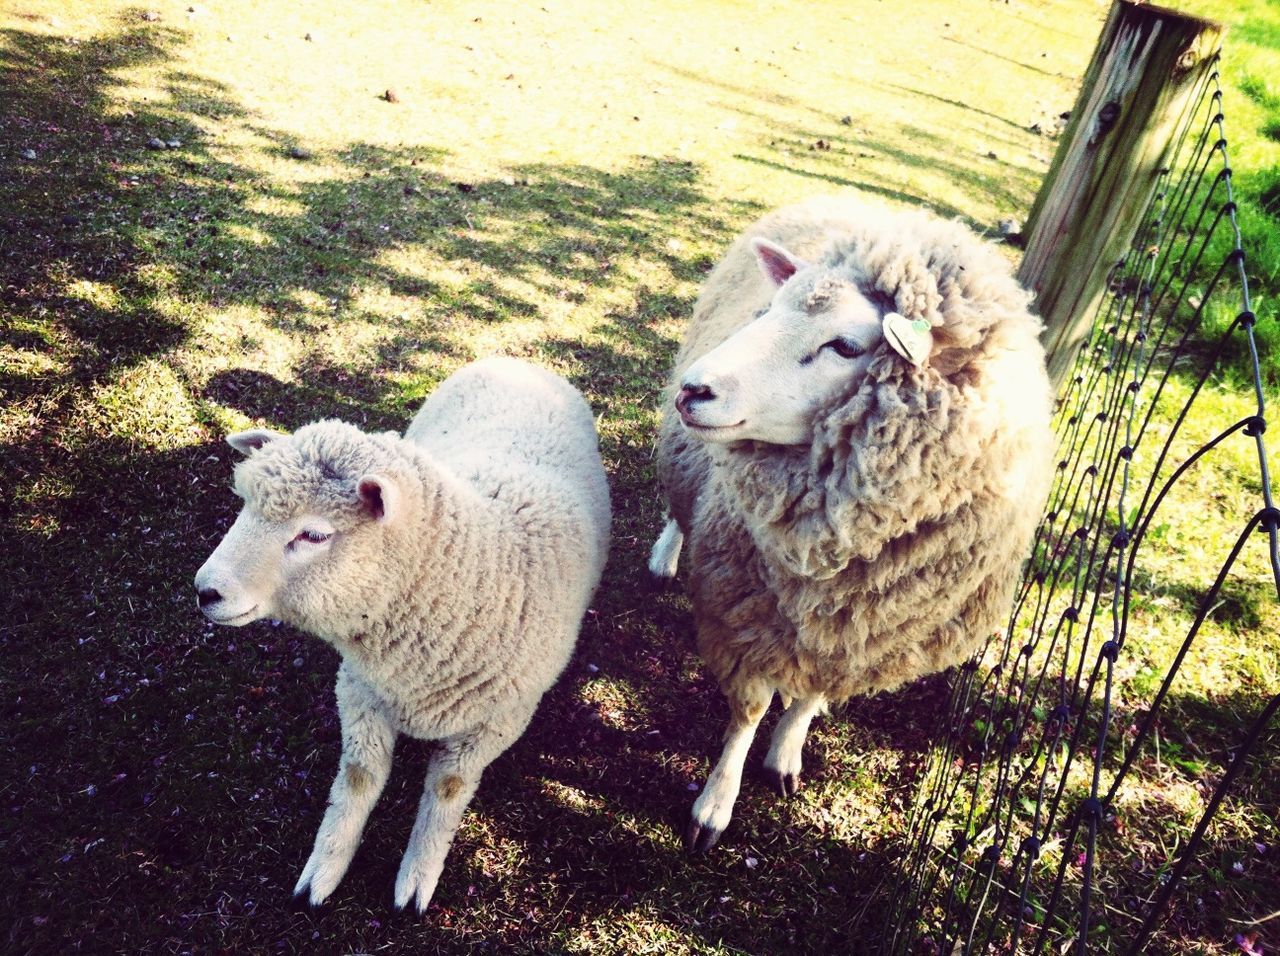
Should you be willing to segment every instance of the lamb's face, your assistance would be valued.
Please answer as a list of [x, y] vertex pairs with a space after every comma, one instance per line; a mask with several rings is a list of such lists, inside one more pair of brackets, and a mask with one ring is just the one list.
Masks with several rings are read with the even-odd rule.
[[380, 553], [378, 538], [402, 508], [400, 482], [384, 474], [343, 475], [354, 464], [359, 471], [358, 454], [336, 463], [316, 454], [315, 436], [307, 430], [333, 426], [334, 422], [310, 427], [290, 436], [259, 430], [228, 436], [228, 443], [251, 459], [237, 469], [235, 490], [245, 503], [234, 524], [194, 578], [199, 607], [210, 621], [236, 627], [266, 618], [289, 621], [304, 626], [327, 613], [325, 605], [377, 572], [369, 556]]
[[854, 387], [866, 370], [872, 348], [881, 341], [883, 312], [854, 286], [819, 267], [808, 265], [773, 243], [758, 238], [753, 245], [762, 269], [777, 287], [771, 303], [754, 320], [693, 364], [686, 372], [675, 403], [688, 432], [707, 442], [752, 440], [781, 445], [809, 444], [817, 411]]

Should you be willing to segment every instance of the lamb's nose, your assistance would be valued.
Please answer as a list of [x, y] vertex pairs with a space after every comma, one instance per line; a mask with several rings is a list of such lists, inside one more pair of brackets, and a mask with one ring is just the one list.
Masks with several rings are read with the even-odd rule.
[[216, 589], [210, 588], [198, 589], [198, 605], [202, 608], [222, 600], [222, 595]]
[[711, 400], [716, 397], [712, 389], [706, 385], [692, 385], [684, 384], [677, 395], [675, 401], [676, 409], [682, 413], [688, 413], [691, 405], [697, 402]]

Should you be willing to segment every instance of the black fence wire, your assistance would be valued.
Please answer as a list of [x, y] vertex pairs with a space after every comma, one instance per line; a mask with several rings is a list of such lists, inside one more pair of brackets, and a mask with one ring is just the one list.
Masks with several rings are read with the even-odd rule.
[[[904, 857], [880, 948], [888, 953], [1149, 953], [1163, 913], [1195, 859], [1211, 821], [1275, 715], [1280, 695], [1265, 702], [1204, 801], [1197, 824], [1178, 833], [1178, 849], [1159, 866], [1142, 866], [1107, 848], [1123, 842], [1123, 806], [1146, 762], [1159, 761], [1161, 709], [1243, 553], [1258, 548], [1250, 574], [1280, 591], [1279, 514], [1272, 496], [1265, 444], [1265, 398], [1245, 261], [1236, 218], [1218, 74], [1208, 70], [1170, 145], [1170, 158], [1136, 238], [1112, 271], [1091, 333], [1060, 396], [1058, 474], [1006, 629], [955, 676], [942, 739], [930, 755], [908, 823]], [[1183, 576], [1200, 582], [1182, 639], [1162, 675], [1145, 674], [1154, 694], [1119, 680], [1143, 658], [1135, 611], [1152, 576], [1143, 561], [1172, 518], [1161, 507], [1180, 499], [1181, 521], [1207, 522], [1215, 508], [1206, 501], [1189, 517], [1178, 489], [1195, 480], [1197, 466], [1237, 441], [1256, 447], [1256, 461], [1239, 480], [1258, 491], [1252, 517], [1226, 517], [1234, 544], [1216, 572], [1191, 555], [1181, 556]], [[1220, 392], [1225, 369], [1252, 394], [1233, 418], [1220, 415], [1232, 402], [1205, 398]], [[1236, 314], [1215, 337], [1205, 317]], [[1199, 437], [1206, 419], [1217, 434]]]

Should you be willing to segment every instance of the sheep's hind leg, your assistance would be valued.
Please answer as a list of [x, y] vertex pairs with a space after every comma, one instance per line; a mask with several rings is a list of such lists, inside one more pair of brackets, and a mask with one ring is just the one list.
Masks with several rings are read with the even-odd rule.
[[765, 771], [773, 787], [784, 797], [792, 796], [800, 790], [803, 745], [812, 719], [825, 706], [825, 699], [820, 696], [797, 698], [787, 709], [774, 729], [769, 750], [764, 762]]
[[425, 912], [431, 900], [442, 872], [445, 860], [464, 812], [477, 789], [483, 770], [518, 738], [529, 720], [527, 716], [524, 722], [504, 727], [501, 732], [486, 727], [445, 740], [429, 764], [417, 817], [397, 877], [395, 889], [395, 907], [402, 910], [413, 901], [418, 914]]
[[650, 572], [656, 577], [664, 579], [674, 578], [677, 572], [679, 559], [684, 541], [684, 535], [674, 518], [669, 517], [661, 534], [652, 547], [648, 565]]
[[728, 693], [731, 712], [731, 718], [721, 755], [693, 808], [685, 836], [685, 847], [692, 852], [704, 852], [712, 848], [731, 819], [734, 804], [739, 793], [745, 760], [757, 727], [773, 696], [773, 689], [764, 683], [755, 683]]
[[313, 850], [294, 889], [295, 900], [307, 896], [311, 906], [318, 906], [332, 893], [345, 874], [357, 848], [367, 819], [389, 776], [396, 733], [380, 703], [368, 689], [339, 669], [337, 692], [343, 739], [343, 749], [338, 773], [330, 791], [328, 806], [317, 834]]

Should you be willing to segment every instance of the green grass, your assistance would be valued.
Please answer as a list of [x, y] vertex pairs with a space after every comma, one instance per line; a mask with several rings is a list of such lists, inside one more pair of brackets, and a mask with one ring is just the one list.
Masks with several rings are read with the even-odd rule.
[[[702, 278], [736, 232], [765, 208], [825, 191], [855, 190], [896, 205], [925, 205], [984, 230], [1027, 211], [1056, 142], [1030, 130], [1069, 108], [1106, 7], [1092, 0], [886, 4], [649, 4], [626, 11], [569, 0], [539, 4], [346, 4], [156, 3], [157, 21], [122, 3], [25, 1], [0, 10], [0, 440], [3, 462], [4, 819], [3, 948], [16, 952], [355, 951], [764, 952], [861, 949], [880, 923], [904, 820], [946, 690], [943, 679], [849, 707], [816, 727], [807, 755], [809, 788], [784, 804], [750, 781], [722, 849], [689, 861], [675, 835], [716, 748], [726, 709], [693, 655], [688, 601], [647, 584], [643, 557], [661, 522], [651, 453], [659, 388]], [[431, 914], [422, 922], [390, 915], [390, 886], [410, 825], [427, 750], [407, 742], [351, 872], [322, 914], [292, 912], [287, 898], [311, 844], [338, 753], [332, 651], [289, 628], [210, 629], [191, 606], [190, 579], [236, 511], [224, 432], [255, 422], [288, 429], [327, 415], [375, 428], [401, 428], [425, 394], [461, 363], [496, 351], [525, 356], [569, 376], [596, 408], [617, 511], [612, 561], [574, 660], [523, 740], [491, 768], [457, 839]], [[1278, 690], [1275, 606], [1253, 555], [1214, 621], [1165, 720], [1197, 745], [1144, 770], [1133, 806], [1193, 805], [1259, 699]], [[1227, 47], [1228, 122], [1260, 315], [1274, 316], [1275, 234], [1276, 13], [1257, 1]], [[1256, 497], [1244, 451], [1226, 451], [1171, 508], [1144, 588], [1133, 680], [1161, 667], [1223, 538], [1196, 524], [1205, 502], [1228, 523]], [[1224, 873], [1255, 836], [1271, 848], [1242, 881], [1197, 870], [1206, 906], [1182, 900], [1169, 937], [1184, 952], [1228, 952], [1236, 920], [1266, 915], [1277, 855], [1271, 744], [1216, 823], [1205, 855]], [[1163, 834], [1135, 810], [1134, 843], [1156, 859]], [[1239, 389], [1224, 378], [1209, 409], [1236, 415]], [[1209, 411], [1190, 424], [1200, 437], [1213, 431]], [[176, 149], [148, 150], [151, 137], [181, 141]]]
[[[1259, 316], [1275, 316], [1275, 305], [1280, 295], [1280, 86], [1275, 79], [1280, 73], [1280, 9], [1265, 0], [1244, 0], [1230, 3], [1219, 0], [1188, 0], [1175, 6], [1222, 21], [1228, 28], [1223, 51], [1222, 69], [1227, 123], [1228, 152], [1233, 169], [1235, 194], [1254, 307]], [[1261, 321], [1255, 331], [1263, 354], [1263, 377], [1272, 390], [1280, 387], [1280, 329], [1274, 321]], [[1206, 338], [1213, 339], [1234, 320], [1236, 311], [1224, 309], [1207, 315]], [[1228, 353], [1232, 365], [1238, 365], [1245, 353], [1237, 345]]]

